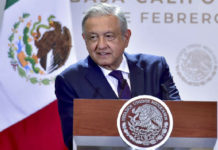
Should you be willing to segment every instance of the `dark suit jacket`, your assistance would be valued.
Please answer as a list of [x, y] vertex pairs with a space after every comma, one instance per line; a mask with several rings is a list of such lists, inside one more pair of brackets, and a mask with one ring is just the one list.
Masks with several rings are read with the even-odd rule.
[[[61, 118], [62, 124], [62, 128], [64, 136], [64, 140], [70, 149], [72, 141], [73, 105], [73, 99], [77, 98], [92, 99], [118, 99], [118, 98], [107, 81], [104, 75], [99, 67], [94, 62], [89, 56], [85, 60], [81, 61], [76, 64], [72, 65], [59, 75], [57, 76], [55, 84], [55, 91], [58, 101], [59, 113]], [[127, 60], [130, 72], [130, 77], [132, 97], [140, 95], [151, 95], [159, 98], [163, 100], [179, 100], [180, 98], [179, 93], [174, 83], [167, 64], [164, 57], [155, 56], [151, 55], [140, 54], [136, 55], [130, 55], [125, 53]]]

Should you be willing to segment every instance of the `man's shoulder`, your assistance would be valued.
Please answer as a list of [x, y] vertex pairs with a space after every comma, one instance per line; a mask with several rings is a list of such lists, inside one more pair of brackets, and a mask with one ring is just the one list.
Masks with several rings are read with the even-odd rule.
[[150, 54], [144, 54], [140, 53], [138, 54], [130, 54], [126, 53], [125, 56], [126, 54], [127, 60], [137, 63], [140, 62], [146, 62], [151, 63], [159, 61], [163, 61], [164, 57], [163, 56], [159, 56]]
[[88, 69], [88, 62], [87, 58], [82, 60], [81, 60], [76, 63], [71, 65], [64, 70], [64, 71], [60, 73], [60, 75], [65, 76], [69, 76], [82, 74], [86, 69], [87, 67]]

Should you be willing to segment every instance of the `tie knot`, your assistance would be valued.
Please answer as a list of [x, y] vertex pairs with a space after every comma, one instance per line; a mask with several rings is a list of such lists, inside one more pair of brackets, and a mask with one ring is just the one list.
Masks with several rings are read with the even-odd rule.
[[123, 79], [122, 72], [118, 70], [114, 70], [108, 75], [112, 76], [118, 80], [118, 81], [122, 81]]
[[119, 98], [124, 99], [130, 99], [131, 97], [131, 92], [127, 82], [123, 77], [122, 72], [118, 70], [116, 70], [112, 71], [109, 75], [112, 76], [118, 80], [118, 84], [117, 89]]

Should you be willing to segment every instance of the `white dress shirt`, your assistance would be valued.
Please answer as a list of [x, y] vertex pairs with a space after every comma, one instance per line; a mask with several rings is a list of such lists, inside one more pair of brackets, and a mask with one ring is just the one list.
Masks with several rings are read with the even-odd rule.
[[[118, 80], [112, 76], [108, 75], [113, 71], [111, 70], [109, 70], [104, 68], [100, 66], [99, 66], [101, 69], [104, 75], [109, 83], [113, 90], [119, 98], [117, 88], [118, 84]], [[120, 70], [122, 73], [124, 79], [126, 79], [130, 88], [131, 91], [131, 86], [129, 76], [129, 72], [130, 74], [128, 64], [125, 56], [123, 54], [123, 59], [120, 65], [116, 70]]]

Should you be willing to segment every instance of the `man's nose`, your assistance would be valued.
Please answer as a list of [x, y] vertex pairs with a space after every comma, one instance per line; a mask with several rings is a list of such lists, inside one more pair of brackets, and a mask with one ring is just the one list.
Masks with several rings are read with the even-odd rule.
[[107, 42], [103, 36], [101, 36], [100, 38], [99, 36], [98, 43], [98, 48], [103, 49], [107, 46]]

